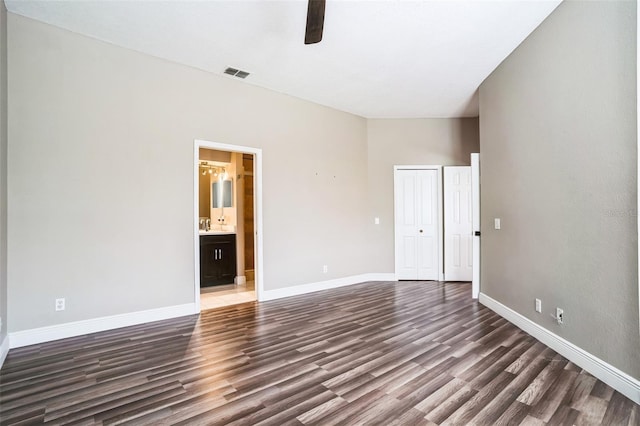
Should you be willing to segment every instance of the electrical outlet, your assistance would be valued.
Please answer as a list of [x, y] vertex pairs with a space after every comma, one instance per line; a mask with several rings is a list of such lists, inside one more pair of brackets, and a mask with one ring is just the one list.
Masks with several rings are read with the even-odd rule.
[[323, 273], [327, 273], [328, 271], [328, 265], [323, 265]]
[[501, 229], [501, 219], [499, 218], [494, 218], [494, 229], [499, 230]]
[[556, 308], [556, 320], [558, 324], [562, 324], [564, 319], [564, 314], [563, 309], [560, 308]]
[[380, 225], [380, 219], [379, 217], [375, 217], [374, 220], [374, 224], [378, 225], [379, 223]]
[[57, 298], [55, 301], [55, 311], [64, 311], [65, 309], [65, 298]]
[[541, 299], [537, 299], [536, 297], [535, 302], [535, 311], [539, 313], [543, 312], [542, 311]]

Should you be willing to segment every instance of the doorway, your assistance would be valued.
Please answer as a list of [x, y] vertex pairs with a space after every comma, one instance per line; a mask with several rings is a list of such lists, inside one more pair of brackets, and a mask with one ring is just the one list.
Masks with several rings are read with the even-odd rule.
[[199, 311], [251, 301], [260, 300], [263, 293], [262, 246], [262, 153], [260, 149], [199, 140], [194, 140], [194, 291], [196, 305]]

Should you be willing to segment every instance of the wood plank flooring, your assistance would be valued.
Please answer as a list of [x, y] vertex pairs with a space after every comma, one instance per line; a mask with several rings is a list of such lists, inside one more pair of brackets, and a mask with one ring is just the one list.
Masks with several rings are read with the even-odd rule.
[[200, 315], [136, 326], [11, 350], [0, 373], [0, 424], [142, 424], [325, 425], [469, 425], [559, 425], [640, 425], [640, 407], [470, 298], [470, 285], [461, 283], [411, 282], [390, 283], [372, 282], [264, 303], [248, 303], [207, 311]]

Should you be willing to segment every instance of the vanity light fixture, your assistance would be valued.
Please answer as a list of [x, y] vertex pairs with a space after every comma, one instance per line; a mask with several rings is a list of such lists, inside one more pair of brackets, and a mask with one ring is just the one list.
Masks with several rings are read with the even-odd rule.
[[205, 162], [201, 162], [200, 167], [202, 176], [205, 176], [207, 173], [215, 177], [219, 177], [222, 179], [227, 179], [227, 173], [225, 168], [221, 167], [213, 166]]

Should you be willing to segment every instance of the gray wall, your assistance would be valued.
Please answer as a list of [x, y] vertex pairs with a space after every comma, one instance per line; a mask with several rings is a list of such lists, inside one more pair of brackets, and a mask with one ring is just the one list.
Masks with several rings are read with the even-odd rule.
[[[394, 234], [393, 165], [470, 165], [470, 153], [479, 151], [478, 118], [459, 118], [457, 119], [373, 119], [367, 121], [368, 143], [369, 215], [367, 219], [368, 226], [369, 256], [373, 268], [371, 272], [394, 272]], [[374, 217], [380, 217], [380, 225], [374, 225]]]
[[[619, 1], [605, 2], [582, 2], [564, 1], [487, 79], [480, 87], [480, 117], [482, 214], [482, 292], [544, 327], [635, 377], [640, 379], [640, 340], [638, 326], [638, 272], [636, 192], [637, 185], [636, 82], [636, 3]], [[550, 316], [557, 306], [565, 310], [565, 324], [559, 327]], [[544, 312], [536, 315], [533, 302], [535, 297], [542, 298]], [[493, 220], [502, 217], [502, 230], [493, 230]]]
[[[192, 302], [194, 277], [193, 218], [193, 141], [197, 138], [264, 149], [264, 270], [266, 290], [370, 272], [371, 265], [365, 254], [367, 202], [366, 125], [365, 119], [243, 83], [137, 53], [9, 13], [9, 235], [9, 326], [12, 331]], [[67, 298], [67, 310], [54, 312], [54, 298]], [[329, 266], [329, 273], [322, 274], [322, 265]]]
[[7, 139], [7, 36], [7, 13], [4, 2], [0, 2], [0, 320], [2, 324], [0, 328], [0, 344], [3, 341], [7, 333]]

